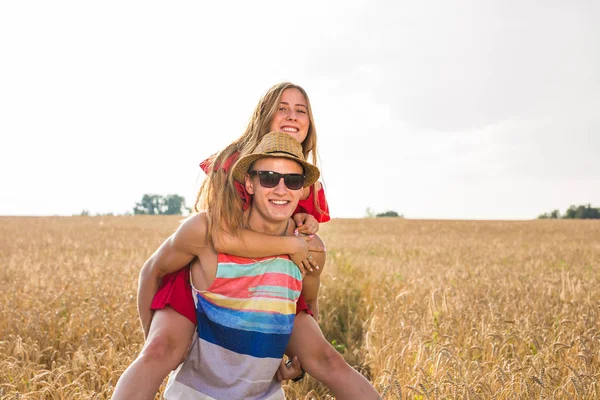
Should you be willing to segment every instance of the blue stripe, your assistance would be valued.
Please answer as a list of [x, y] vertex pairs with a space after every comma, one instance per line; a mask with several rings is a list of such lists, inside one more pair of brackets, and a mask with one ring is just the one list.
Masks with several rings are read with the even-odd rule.
[[253, 311], [243, 311], [219, 307], [208, 301], [198, 294], [197, 297], [198, 305], [197, 303], [196, 314], [210, 315], [210, 319], [228, 328], [245, 330], [268, 334], [291, 334], [294, 320], [296, 314], [287, 314]]
[[262, 295], [280, 297], [286, 298], [292, 301], [297, 301], [297, 300], [301, 292], [286, 287], [270, 285], [260, 285], [247, 289], [255, 295]]
[[197, 312], [198, 325], [197, 328], [199, 338], [208, 342], [239, 354], [244, 354], [259, 358], [281, 358], [285, 351], [291, 334], [285, 334], [263, 333], [229, 328], [209, 320], [204, 313]]

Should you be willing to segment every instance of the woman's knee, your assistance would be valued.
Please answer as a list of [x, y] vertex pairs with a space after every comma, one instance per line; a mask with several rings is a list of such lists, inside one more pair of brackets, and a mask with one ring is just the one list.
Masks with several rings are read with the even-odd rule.
[[321, 358], [320, 362], [324, 365], [329, 369], [333, 371], [337, 371], [348, 368], [349, 366], [345, 361], [342, 355], [334, 348], [328, 343], [326, 344], [329, 346], [323, 346], [321, 353]]
[[174, 368], [180, 363], [184, 352], [187, 347], [188, 343], [179, 343], [174, 339], [165, 334], [156, 333], [149, 337], [140, 355], [140, 357], [150, 362], [157, 362], [162, 363], [169, 367]]
[[168, 366], [174, 368], [181, 363], [187, 353], [192, 337], [194, 330], [194, 326], [188, 319], [169, 307], [155, 311], [148, 337], [140, 355], [146, 362], [156, 361], [168, 364]]
[[310, 354], [306, 354], [310, 358], [301, 357], [301, 363], [304, 365], [310, 363], [313, 367], [310, 369], [317, 368], [322, 371], [327, 371], [331, 372], [336, 371], [340, 371], [350, 366], [345, 361], [342, 355], [323, 337], [322, 339], [314, 342]]

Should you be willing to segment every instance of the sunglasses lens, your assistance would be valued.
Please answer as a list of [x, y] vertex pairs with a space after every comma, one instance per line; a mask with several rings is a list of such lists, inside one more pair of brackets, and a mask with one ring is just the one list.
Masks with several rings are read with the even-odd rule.
[[264, 173], [259, 175], [261, 185], [266, 188], [272, 188], [276, 186], [279, 182], [281, 178], [281, 174], [271, 173]]
[[304, 184], [304, 175], [298, 174], [289, 174], [284, 177], [284, 182], [287, 187], [291, 190], [298, 190], [302, 188]]

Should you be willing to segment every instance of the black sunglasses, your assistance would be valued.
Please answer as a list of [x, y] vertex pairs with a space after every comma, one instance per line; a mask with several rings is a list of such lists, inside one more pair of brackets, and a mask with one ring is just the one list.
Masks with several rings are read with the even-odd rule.
[[281, 179], [283, 178], [286, 187], [291, 190], [298, 190], [303, 188], [306, 176], [302, 174], [293, 173], [287, 174], [283, 174], [271, 171], [250, 171], [248, 175], [253, 176], [258, 175], [261, 185], [266, 188], [272, 188], [278, 185]]

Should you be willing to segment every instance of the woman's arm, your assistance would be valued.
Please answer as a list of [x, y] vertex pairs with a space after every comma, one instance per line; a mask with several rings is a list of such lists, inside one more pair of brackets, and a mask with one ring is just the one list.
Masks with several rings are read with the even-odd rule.
[[138, 286], [138, 313], [141, 321], [145, 337], [148, 333], [152, 317], [151, 303], [158, 289], [161, 278], [169, 273], [177, 271], [191, 262], [201, 249], [208, 245], [205, 213], [200, 213], [186, 219], [172, 235], [164, 241], [157, 250], [144, 264], [140, 272]]
[[[316, 252], [311, 251], [311, 255], [314, 261], [321, 267], [307, 273], [303, 279], [302, 294], [310, 310], [313, 312], [315, 320], [318, 321], [319, 312], [318, 301], [318, 293], [320, 285], [320, 278], [326, 259], [326, 251]], [[317, 235], [312, 240], [324, 248], [326, 247], [323, 242]]]
[[321, 252], [326, 249], [319, 244], [312, 241], [312, 237], [308, 236], [274, 236], [255, 232], [248, 229], [243, 229], [239, 236], [233, 236], [221, 230], [213, 233], [212, 239], [216, 251], [242, 257], [264, 257], [288, 254], [292, 260], [300, 269], [304, 273], [311, 269], [318, 268], [318, 264], [311, 261], [308, 257], [310, 251]]

